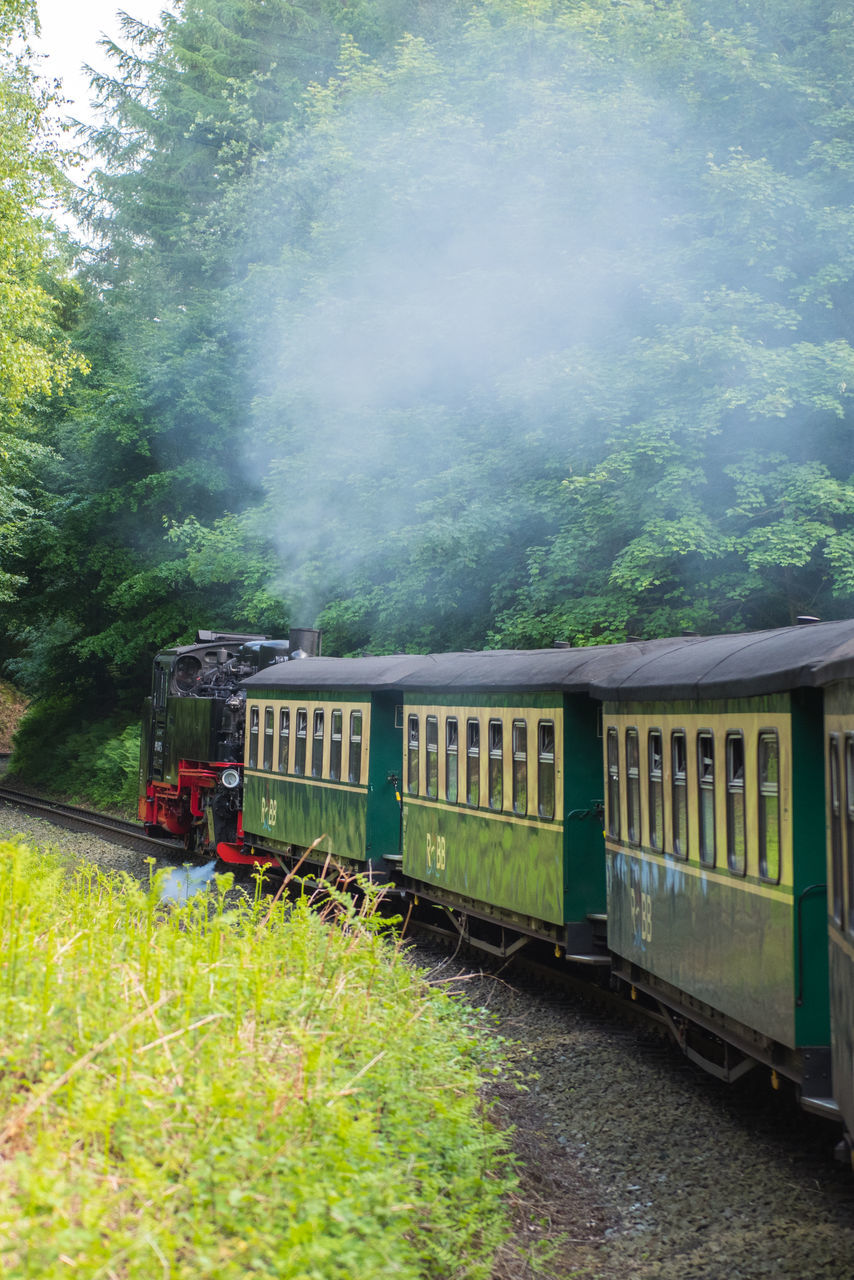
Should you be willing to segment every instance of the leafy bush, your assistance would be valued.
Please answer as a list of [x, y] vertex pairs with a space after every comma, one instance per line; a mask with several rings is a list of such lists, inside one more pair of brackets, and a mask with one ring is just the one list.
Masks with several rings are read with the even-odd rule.
[[81, 720], [71, 697], [55, 697], [33, 703], [15, 733], [11, 771], [31, 783], [57, 793], [77, 797], [102, 808], [117, 808], [134, 812], [136, 808], [139, 761], [139, 724], [109, 718], [91, 724]]
[[406, 1280], [489, 1277], [491, 1256], [505, 1234], [505, 1193], [512, 1182], [502, 1138], [492, 1127], [477, 1096], [484, 1073], [498, 1070], [496, 1056], [474, 1017], [425, 984], [403, 960], [375, 917], [341, 898], [334, 928], [302, 897], [294, 906], [261, 894], [233, 905], [230, 876], [216, 877], [216, 888], [178, 908], [161, 902], [159, 875], [146, 890], [130, 877], [83, 866], [66, 873], [57, 857], [17, 844], [0, 845], [0, 1154], [0, 1270], [11, 1276], [194, 1280], [274, 1276], [282, 1280]]

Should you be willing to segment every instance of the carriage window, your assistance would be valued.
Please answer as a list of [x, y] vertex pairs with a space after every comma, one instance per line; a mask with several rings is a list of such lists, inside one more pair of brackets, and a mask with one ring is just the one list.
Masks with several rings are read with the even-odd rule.
[[296, 711], [296, 735], [294, 773], [298, 775], [304, 775], [306, 770], [307, 744], [307, 709], [301, 708]]
[[458, 799], [458, 722], [456, 718], [447, 718], [446, 725], [446, 798], [450, 803], [456, 803]]
[[843, 907], [842, 870], [842, 839], [841, 818], [839, 740], [837, 735], [833, 734], [829, 739], [830, 829], [831, 853], [832, 901], [833, 919], [837, 925], [842, 925]]
[[314, 711], [311, 773], [313, 777], [321, 777], [323, 770], [323, 754], [325, 723], [325, 713], [321, 708]]
[[627, 817], [627, 832], [629, 841], [634, 844], [640, 844], [641, 835], [640, 786], [639, 751], [639, 737], [637, 728], [631, 728], [626, 730]]
[[687, 743], [684, 731], [674, 731], [671, 735], [672, 805], [673, 831], [673, 852], [677, 856], [687, 860], [689, 847], [688, 830], [687, 767]]
[[648, 789], [650, 836], [650, 846], [656, 850], [663, 850], [664, 834], [663, 764], [663, 745], [661, 730], [651, 730], [648, 735]]
[[848, 898], [848, 931], [854, 934], [854, 735], [848, 733], [845, 740], [846, 790], [846, 835]]
[[527, 814], [527, 725], [525, 721], [518, 720], [513, 722], [512, 731], [512, 743], [513, 759], [512, 800], [514, 813]]
[[417, 794], [419, 782], [419, 719], [417, 715], [409, 715], [408, 719], [407, 748], [407, 789], [410, 794]]
[[361, 782], [362, 761], [362, 711], [352, 711], [350, 717], [350, 731], [348, 773], [348, 781], [357, 784]]
[[501, 810], [503, 806], [503, 726], [501, 721], [491, 720], [488, 727], [489, 743], [488, 804], [491, 809]]
[[290, 712], [288, 708], [282, 708], [280, 712], [279, 725], [279, 740], [278, 771], [283, 774], [288, 772], [290, 724]]
[[540, 721], [538, 725], [538, 812], [541, 817], [553, 818], [555, 814], [555, 733], [553, 721]]
[[263, 765], [264, 770], [268, 771], [272, 771], [274, 748], [274, 712], [272, 707], [265, 707], [264, 726]]
[[727, 797], [726, 803], [727, 825], [727, 863], [730, 871], [743, 876], [746, 871], [746, 817], [745, 794], [745, 756], [743, 735], [739, 733], [728, 733], [726, 739], [726, 775]]
[[428, 797], [438, 798], [438, 718], [434, 716], [426, 716], [426, 764], [427, 768], [426, 785], [426, 793]]
[[480, 799], [480, 726], [478, 721], [470, 718], [467, 722], [467, 803], [472, 806], [478, 807]]
[[775, 883], [780, 881], [780, 822], [779, 799], [779, 748], [777, 732], [764, 732], [759, 735], [758, 750], [759, 820], [759, 873], [762, 878]]
[[609, 727], [607, 733], [607, 777], [608, 799], [608, 834], [618, 840], [621, 832], [620, 811], [619, 749], [618, 730], [614, 727]]
[[248, 758], [248, 767], [253, 768], [257, 767], [258, 759], [259, 733], [259, 709], [253, 706], [250, 713], [250, 724]]
[[714, 866], [716, 858], [715, 804], [714, 755], [714, 738], [710, 732], [702, 732], [697, 734], [697, 769], [699, 812], [699, 858], [704, 864]]
[[340, 780], [341, 776], [343, 725], [343, 713], [341, 709], [336, 709], [331, 712], [331, 729], [329, 775], [332, 780]]

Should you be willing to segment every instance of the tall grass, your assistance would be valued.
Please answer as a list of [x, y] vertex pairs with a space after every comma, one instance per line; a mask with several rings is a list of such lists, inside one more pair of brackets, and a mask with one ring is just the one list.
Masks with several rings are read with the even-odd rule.
[[331, 892], [334, 925], [303, 898], [293, 904], [261, 894], [234, 906], [230, 876], [216, 877], [215, 888], [180, 907], [160, 903], [159, 876], [146, 888], [130, 877], [83, 866], [68, 872], [56, 856], [13, 843], [0, 845], [0, 1273], [8, 1277], [168, 1280], [270, 1276], [295, 1280], [362, 1280], [427, 1277], [486, 1279], [494, 1250], [506, 1233], [504, 1195], [512, 1180], [501, 1141], [477, 1099], [483, 1074], [497, 1069], [492, 1049], [472, 1015], [432, 990], [405, 964], [374, 915]]

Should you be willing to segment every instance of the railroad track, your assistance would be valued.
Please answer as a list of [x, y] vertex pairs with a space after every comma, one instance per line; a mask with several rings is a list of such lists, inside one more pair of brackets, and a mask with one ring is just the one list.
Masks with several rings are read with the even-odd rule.
[[63, 828], [94, 834], [135, 851], [147, 853], [153, 856], [174, 858], [184, 852], [183, 847], [178, 841], [158, 839], [147, 836], [139, 823], [91, 811], [75, 806], [47, 800], [7, 785], [0, 785], [0, 802], [20, 808]]

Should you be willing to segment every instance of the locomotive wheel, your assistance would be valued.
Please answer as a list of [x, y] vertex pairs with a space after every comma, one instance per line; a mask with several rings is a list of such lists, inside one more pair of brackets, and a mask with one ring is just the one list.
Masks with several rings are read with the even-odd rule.
[[202, 836], [204, 828], [202, 823], [194, 823], [184, 835], [183, 840], [185, 851], [190, 854], [196, 854], [200, 852], [203, 842]]

